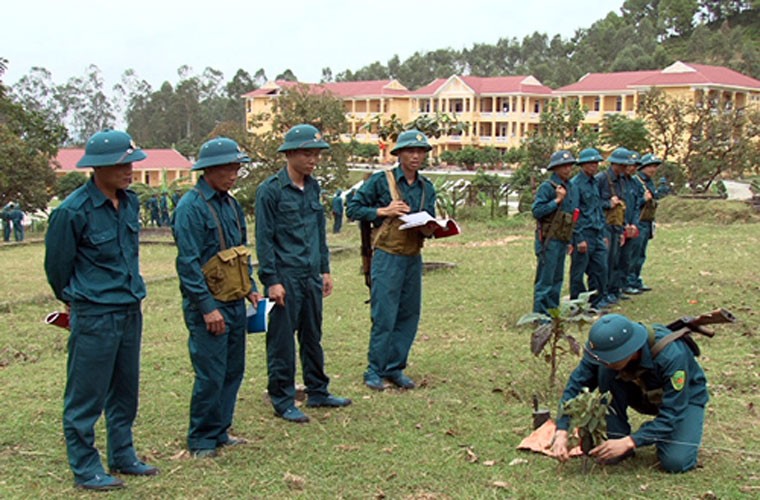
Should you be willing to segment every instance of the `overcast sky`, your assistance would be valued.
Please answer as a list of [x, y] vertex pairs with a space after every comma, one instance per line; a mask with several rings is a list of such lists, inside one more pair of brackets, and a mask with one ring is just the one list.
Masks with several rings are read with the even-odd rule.
[[90, 63], [99, 66], [108, 89], [118, 82], [124, 70], [131, 68], [156, 89], [163, 81], [178, 82], [177, 68], [187, 64], [199, 75], [206, 66], [221, 70], [228, 81], [240, 67], [252, 74], [262, 67], [270, 79], [289, 68], [303, 82], [319, 82], [322, 67], [330, 67], [334, 75], [346, 69], [356, 70], [375, 61], [386, 63], [395, 53], [403, 60], [416, 51], [430, 51], [440, 48], [467, 49], [475, 43], [495, 44], [502, 37], [523, 37], [534, 32], [570, 37], [577, 28], [585, 28], [612, 11], [618, 12], [624, 0], [324, 0], [320, 1], [214, 0], [206, 2], [186, 2], [151, 0], [129, 0], [125, 2], [94, 0], [13, 0], [5, 3], [0, 28], [0, 56], [10, 60], [4, 79], [6, 84], [13, 84], [34, 66], [47, 67], [56, 83], [63, 83], [73, 76], [84, 76]]

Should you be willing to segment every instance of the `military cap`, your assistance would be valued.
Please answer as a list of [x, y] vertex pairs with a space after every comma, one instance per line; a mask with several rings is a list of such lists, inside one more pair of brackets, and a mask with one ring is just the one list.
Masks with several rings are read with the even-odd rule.
[[422, 148], [428, 151], [432, 150], [432, 146], [429, 144], [427, 136], [417, 129], [413, 129], [402, 132], [398, 137], [397, 142], [395, 147], [389, 152], [396, 157], [400, 150], [408, 148]]
[[198, 160], [193, 166], [191, 170], [201, 170], [212, 167], [217, 166], [239, 163], [247, 163], [251, 161], [247, 155], [234, 140], [223, 137], [217, 137], [206, 142], [201, 146], [199, 154]]
[[546, 169], [551, 170], [559, 166], [570, 164], [575, 164], [576, 160], [570, 152], [566, 150], [561, 150], [552, 154], [549, 165]]
[[588, 148], [581, 151], [576, 162], [579, 166], [585, 163], [598, 162], [602, 162], [603, 158], [600, 154], [598, 150], [594, 148]]
[[647, 153], [641, 158], [641, 162], [638, 168], [639, 170], [647, 166], [652, 165], [660, 165], [663, 161], [655, 155], [651, 153]]
[[615, 149], [607, 159], [608, 162], [612, 164], [625, 165], [631, 165], [630, 152], [625, 147], [620, 147]]
[[324, 141], [320, 132], [316, 127], [308, 124], [300, 124], [291, 128], [285, 135], [283, 144], [278, 148], [278, 152], [282, 152], [301, 149], [328, 149], [329, 145]]
[[621, 314], [607, 314], [598, 320], [592, 325], [585, 348], [585, 356], [595, 364], [614, 364], [627, 358], [643, 347], [648, 338], [647, 330], [643, 325], [634, 322]]
[[110, 129], [106, 129], [92, 135], [88, 140], [85, 149], [85, 155], [75, 164], [79, 168], [93, 168], [126, 164], [136, 162], [147, 158], [146, 154], [136, 146], [130, 135], [125, 132]]

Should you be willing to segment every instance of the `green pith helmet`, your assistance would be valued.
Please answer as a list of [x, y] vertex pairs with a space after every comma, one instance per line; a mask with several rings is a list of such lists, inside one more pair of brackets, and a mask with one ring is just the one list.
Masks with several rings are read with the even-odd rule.
[[607, 314], [598, 320], [592, 325], [585, 348], [585, 357], [596, 364], [614, 364], [627, 358], [643, 347], [648, 338], [647, 329], [639, 323], [635, 323], [623, 315], [615, 314]]
[[552, 154], [549, 165], [546, 169], [551, 170], [557, 167], [569, 164], [575, 164], [576, 160], [570, 152], [566, 150], [561, 150]]
[[579, 166], [585, 163], [598, 162], [602, 162], [603, 158], [600, 154], [598, 150], [594, 148], [588, 148], [581, 151], [578, 158], [576, 162]]
[[638, 168], [640, 170], [646, 166], [655, 165], [660, 165], [662, 162], [662, 160], [652, 153], [648, 153], [641, 158], [641, 162]]
[[92, 135], [88, 140], [85, 149], [85, 155], [75, 164], [79, 168], [99, 167], [112, 166], [126, 164], [143, 160], [148, 157], [144, 152], [135, 145], [130, 135], [125, 132], [107, 129]]
[[237, 163], [250, 163], [250, 159], [234, 140], [223, 137], [218, 137], [208, 141], [201, 146], [199, 154], [198, 160], [193, 166], [191, 170], [200, 170], [212, 167]]
[[285, 135], [283, 144], [278, 148], [277, 152], [282, 152], [301, 149], [327, 149], [330, 147], [322, 138], [320, 131], [314, 126], [307, 124], [300, 124], [291, 128]]
[[396, 145], [390, 152], [392, 155], [397, 156], [400, 150], [408, 148], [422, 148], [428, 151], [432, 150], [432, 146], [429, 144], [427, 136], [417, 129], [412, 129], [403, 132], [398, 136]]
[[615, 149], [607, 159], [610, 164], [627, 165], [631, 164], [630, 163], [630, 152], [626, 148], [620, 147]]
[[629, 151], [629, 165], [640, 165], [641, 160], [641, 156], [638, 152], [630, 150]]

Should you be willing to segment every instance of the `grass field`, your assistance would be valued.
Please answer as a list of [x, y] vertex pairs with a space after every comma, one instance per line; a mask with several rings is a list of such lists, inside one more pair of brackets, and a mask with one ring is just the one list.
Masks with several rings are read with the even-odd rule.
[[[653, 291], [626, 302], [616, 310], [643, 322], [662, 321], [726, 306], [740, 318], [737, 324], [721, 328], [714, 339], [699, 339], [711, 395], [699, 468], [685, 475], [669, 475], [658, 471], [653, 447], [638, 450], [635, 458], [615, 467], [595, 467], [584, 476], [579, 459], [562, 465], [549, 458], [514, 449], [531, 430], [531, 395], [536, 394], [555, 414], [559, 388], [549, 390], [547, 364], [529, 354], [529, 330], [514, 327], [518, 317], [529, 311], [535, 262], [529, 225], [502, 220], [463, 223], [463, 235], [427, 244], [424, 260], [453, 262], [456, 268], [425, 274], [423, 318], [407, 372], [422, 386], [412, 391], [369, 392], [362, 384], [369, 327], [368, 295], [359, 272], [358, 230], [351, 224], [329, 244], [352, 249], [333, 256], [334, 295], [325, 301], [324, 343], [332, 392], [353, 398], [355, 404], [342, 410], [308, 409], [312, 422], [301, 427], [275, 418], [265, 397], [266, 373], [263, 335], [248, 337], [247, 370], [236, 413], [235, 433], [249, 439], [250, 445], [224, 451], [216, 461], [191, 460], [184, 450], [192, 377], [173, 261], [176, 249], [167, 245], [143, 245], [141, 259], [149, 295], [145, 300], [140, 413], [134, 429], [138, 453], [161, 468], [161, 475], [152, 479], [127, 478], [128, 489], [109, 495], [114, 498], [600, 498], [715, 498], [758, 497], [760, 488], [760, 338], [760, 223], [668, 223], [659, 225], [644, 276]], [[42, 271], [43, 246], [35, 244], [0, 248], [4, 271], [0, 293], [0, 395], [0, 498], [53, 498], [89, 496], [74, 489], [67, 463], [61, 428], [62, 394], [65, 380], [66, 338], [64, 331], [41, 324], [43, 315], [61, 306], [53, 300]], [[565, 357], [559, 366], [564, 381], [577, 361]], [[104, 453], [103, 421], [98, 424], [98, 445]]]

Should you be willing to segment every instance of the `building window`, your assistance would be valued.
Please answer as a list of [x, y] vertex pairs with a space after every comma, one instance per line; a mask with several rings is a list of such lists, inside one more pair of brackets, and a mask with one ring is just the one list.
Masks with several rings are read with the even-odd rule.
[[596, 112], [600, 111], [600, 97], [597, 96], [594, 101], [593, 106], [593, 111], [597, 111]]
[[615, 108], [618, 112], [622, 111], [623, 104], [623, 100], [622, 96], [618, 96], [616, 99], [616, 108]]
[[540, 113], [540, 101], [535, 101], [534, 106], [534, 113]]

